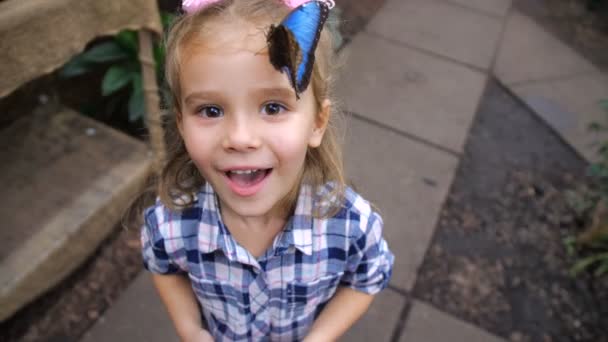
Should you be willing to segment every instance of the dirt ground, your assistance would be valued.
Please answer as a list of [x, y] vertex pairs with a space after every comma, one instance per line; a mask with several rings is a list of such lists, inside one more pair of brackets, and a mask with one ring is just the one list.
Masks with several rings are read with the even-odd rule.
[[567, 202], [567, 190], [575, 190], [585, 182], [586, 163], [541, 121], [497, 83], [491, 82], [474, 123], [449, 196], [443, 209], [433, 241], [420, 271], [414, 294], [439, 308], [513, 341], [608, 341], [608, 308], [602, 304], [608, 302], [608, 278], [594, 281], [588, 274], [573, 277], [568, 273], [574, 259], [568, 255], [563, 240], [579, 232], [582, 223]]
[[[608, 309], [603, 303], [608, 303], [608, 278], [597, 280], [585, 273], [574, 278], [568, 272], [575, 259], [567, 253], [563, 240], [578, 233], [585, 223], [574, 213], [567, 200], [568, 192], [586, 186], [586, 163], [540, 120], [494, 81], [488, 88], [472, 129], [456, 178], [442, 212], [435, 236], [419, 275], [414, 294], [442, 309], [512, 341], [608, 341]], [[514, 0], [515, 8], [534, 18], [547, 30], [589, 59], [604, 72], [608, 70], [608, 1], [594, 12], [586, 11], [583, 0]]]

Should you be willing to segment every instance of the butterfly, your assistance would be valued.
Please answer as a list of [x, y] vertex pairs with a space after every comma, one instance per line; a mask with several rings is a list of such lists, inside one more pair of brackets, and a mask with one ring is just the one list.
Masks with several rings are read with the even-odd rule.
[[329, 11], [333, 2], [327, 1], [311, 1], [294, 8], [278, 26], [271, 25], [267, 40], [269, 51], [270, 62], [279, 71], [286, 72], [298, 99], [300, 94], [306, 90], [309, 84], [315, 60], [315, 52], [323, 26], [328, 16]]

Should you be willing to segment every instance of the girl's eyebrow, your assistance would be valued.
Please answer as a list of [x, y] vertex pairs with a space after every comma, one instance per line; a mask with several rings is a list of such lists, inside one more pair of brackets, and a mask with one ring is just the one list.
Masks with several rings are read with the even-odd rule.
[[259, 88], [255, 90], [255, 93], [261, 95], [267, 96], [282, 97], [280, 98], [289, 97], [294, 97], [295, 95], [293, 89], [284, 87], [276, 87], [274, 88]]
[[212, 98], [217, 98], [221, 96], [221, 92], [215, 91], [199, 91], [197, 92], [193, 92], [187, 95], [184, 101], [187, 104], [197, 98], [209, 99]]
[[[271, 87], [267, 88], [256, 88], [251, 94], [263, 97], [273, 97], [284, 98], [295, 97], [295, 94], [292, 88], [282, 87]], [[216, 99], [222, 97], [222, 92], [209, 90], [207, 91], [199, 91], [188, 94], [185, 98], [184, 102], [188, 104], [196, 99]]]

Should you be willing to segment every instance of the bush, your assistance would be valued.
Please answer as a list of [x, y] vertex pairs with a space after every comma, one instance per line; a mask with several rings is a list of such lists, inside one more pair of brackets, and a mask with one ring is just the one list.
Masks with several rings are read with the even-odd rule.
[[[608, 140], [600, 143], [598, 148], [599, 160], [591, 164], [589, 169], [593, 188], [571, 203], [578, 203], [572, 207], [578, 214], [585, 213], [591, 216], [587, 230], [582, 233], [575, 239], [567, 239], [566, 243], [570, 251], [575, 253], [578, 250], [583, 256], [576, 262], [571, 271], [575, 275], [586, 270], [592, 271], [597, 276], [603, 276], [608, 274]], [[598, 123], [593, 123], [590, 127], [590, 131], [595, 132], [608, 132], [608, 126]], [[600, 103], [608, 117], [608, 100], [602, 100]]]
[[[114, 108], [120, 108], [122, 113], [128, 113], [128, 121], [132, 122], [142, 119], [145, 114], [145, 106], [141, 67], [139, 59], [139, 48], [137, 32], [130, 30], [124, 30], [109, 39], [74, 57], [60, 70], [59, 77], [70, 78], [91, 72], [102, 66], [107, 67], [101, 86], [101, 94], [105, 97], [115, 97], [108, 104], [107, 112], [114, 112]], [[157, 84], [162, 84], [163, 67], [165, 54], [160, 43], [155, 43], [153, 47], [157, 79]], [[163, 27], [167, 28], [175, 16], [165, 13], [161, 13]], [[123, 98], [120, 91], [128, 87], [128, 98]]]

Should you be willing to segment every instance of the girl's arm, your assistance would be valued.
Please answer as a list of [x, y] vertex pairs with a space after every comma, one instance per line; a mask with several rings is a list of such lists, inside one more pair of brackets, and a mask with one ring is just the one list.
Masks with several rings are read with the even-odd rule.
[[340, 287], [324, 309], [313, 325], [308, 335], [304, 340], [306, 342], [329, 341], [335, 341], [341, 336], [367, 311], [373, 300], [374, 296], [346, 287]]
[[349, 286], [339, 287], [337, 291], [314, 323], [305, 341], [334, 341], [346, 332], [366, 311], [372, 303], [374, 295], [387, 286], [391, 276], [394, 258], [382, 236], [382, 218], [373, 211], [366, 223], [365, 229], [361, 229], [361, 234], [353, 236], [348, 252], [346, 271], [341, 279], [341, 283]]
[[182, 341], [195, 341], [200, 342], [213, 340], [210, 334], [202, 328], [200, 312], [192, 289], [189, 281], [185, 276], [179, 275], [167, 275], [153, 274], [153, 281], [158, 292], [173, 322], [179, 336]]

